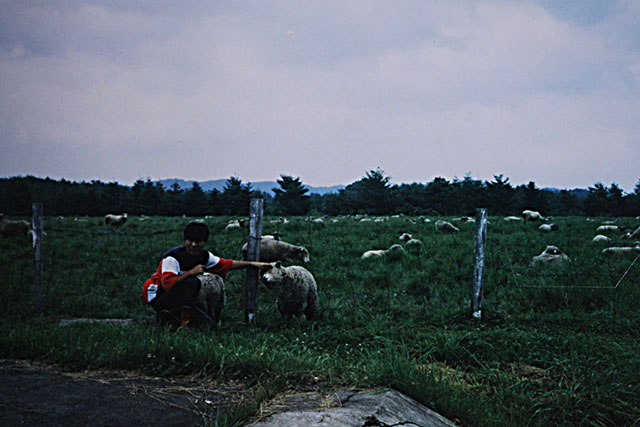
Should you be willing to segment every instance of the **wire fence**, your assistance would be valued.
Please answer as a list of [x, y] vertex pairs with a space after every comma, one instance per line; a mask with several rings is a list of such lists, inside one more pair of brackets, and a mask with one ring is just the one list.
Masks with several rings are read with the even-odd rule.
[[[395, 240], [399, 230], [407, 225], [406, 221], [378, 225], [366, 224], [347, 218], [340, 218], [339, 222], [322, 225], [301, 219], [293, 222], [289, 229], [281, 225], [269, 227], [265, 220], [265, 235], [278, 229], [294, 240], [309, 243], [312, 260], [311, 266], [319, 284], [319, 291], [328, 310], [344, 301], [353, 306], [377, 300], [383, 310], [390, 310], [397, 305], [396, 298], [410, 296], [419, 301], [432, 301], [437, 298], [454, 299], [471, 293], [473, 256], [472, 224], [458, 233], [446, 235], [435, 232], [432, 224], [412, 224], [414, 234], [423, 240], [422, 248], [398, 261], [387, 260], [382, 263], [366, 264], [359, 257], [364, 240], [375, 242]], [[105, 317], [140, 315], [149, 309], [140, 303], [141, 284], [153, 273], [165, 251], [181, 243], [183, 228], [175, 226], [190, 219], [161, 218], [142, 220], [131, 218], [127, 226], [120, 228], [108, 228], [97, 218], [82, 222], [47, 217], [45, 222], [44, 253], [44, 279], [46, 307], [49, 311], [79, 316], [85, 311], [104, 312]], [[602, 255], [601, 248], [584, 239], [585, 232], [573, 221], [558, 222], [562, 233], [544, 234], [525, 224], [506, 226], [493, 217], [487, 232], [485, 288], [491, 291], [495, 288], [536, 290], [561, 289], [572, 292], [589, 289], [615, 291], [628, 287], [636, 290], [640, 287], [639, 255], [615, 257]], [[206, 221], [218, 235], [210, 248], [214, 253], [234, 259], [248, 236], [248, 229], [223, 234], [228, 218], [214, 218]], [[562, 248], [570, 255], [571, 261], [559, 266], [533, 265], [531, 261], [550, 242]], [[27, 255], [20, 259], [21, 283], [29, 281], [33, 258]], [[245, 285], [241, 278], [231, 277], [231, 281], [239, 300], [238, 288]], [[457, 293], [447, 296], [444, 289], [458, 287]], [[611, 244], [629, 244], [619, 238]]]

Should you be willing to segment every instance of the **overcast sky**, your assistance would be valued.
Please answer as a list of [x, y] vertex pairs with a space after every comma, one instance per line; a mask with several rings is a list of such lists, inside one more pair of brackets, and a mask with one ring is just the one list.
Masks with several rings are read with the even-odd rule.
[[489, 180], [502, 173], [514, 186], [534, 181], [538, 187], [585, 188], [599, 182], [616, 183], [629, 193], [640, 179], [640, 0], [359, 1], [200, 1], [56, 1], [0, 0], [0, 176], [32, 175], [60, 179], [130, 183], [138, 179], [178, 178], [204, 180], [238, 177], [244, 182], [271, 181], [286, 173], [311, 186], [349, 184], [362, 178], [367, 171], [382, 168], [394, 184], [431, 181], [434, 177]]

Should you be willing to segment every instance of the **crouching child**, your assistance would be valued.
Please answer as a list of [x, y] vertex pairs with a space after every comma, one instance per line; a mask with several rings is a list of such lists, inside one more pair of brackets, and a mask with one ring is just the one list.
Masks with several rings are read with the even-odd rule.
[[[213, 307], [207, 307], [202, 298], [198, 298], [202, 285], [201, 280], [197, 277], [205, 272], [217, 275], [224, 279], [230, 270], [243, 269], [249, 267], [261, 269], [270, 269], [272, 264], [261, 262], [233, 260], [217, 256], [205, 249], [210, 233], [208, 227], [203, 222], [191, 221], [185, 228], [183, 233], [184, 245], [173, 248], [164, 254], [154, 274], [143, 283], [142, 298], [144, 302], [152, 306], [157, 314], [157, 321], [163, 325], [191, 327], [211, 326], [219, 319], [219, 315], [214, 315], [215, 321], [211, 316]], [[215, 310], [222, 310], [219, 306]]]

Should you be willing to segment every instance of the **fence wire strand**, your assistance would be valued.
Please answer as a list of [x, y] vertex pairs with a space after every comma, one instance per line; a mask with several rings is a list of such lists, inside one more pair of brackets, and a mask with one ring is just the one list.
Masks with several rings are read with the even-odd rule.
[[[514, 263], [511, 259], [507, 250], [502, 244], [501, 247], [509, 264], [511, 274], [516, 285], [521, 288], [538, 288], [542, 289], [549, 288], [576, 289], [616, 289], [622, 282], [636, 262], [640, 258], [640, 254], [633, 259], [622, 275], [613, 286], [583, 286], [579, 285], [573, 286], [549, 285], [523, 285], [518, 282], [517, 274], [514, 269]], [[569, 277], [580, 276], [580, 275], [588, 277], [606, 277], [606, 275], [598, 275], [591, 273], [572, 273], [570, 274], [545, 274], [547, 275], [533, 274], [537, 277], [553, 277], [562, 276]], [[609, 277], [613, 278], [610, 274]]]

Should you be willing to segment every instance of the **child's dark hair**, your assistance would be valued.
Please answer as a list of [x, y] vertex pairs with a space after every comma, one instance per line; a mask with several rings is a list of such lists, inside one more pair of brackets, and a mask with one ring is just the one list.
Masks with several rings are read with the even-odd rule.
[[209, 235], [209, 229], [205, 223], [197, 221], [193, 221], [188, 223], [184, 230], [184, 239], [189, 240], [193, 242], [197, 242], [208, 241]]

